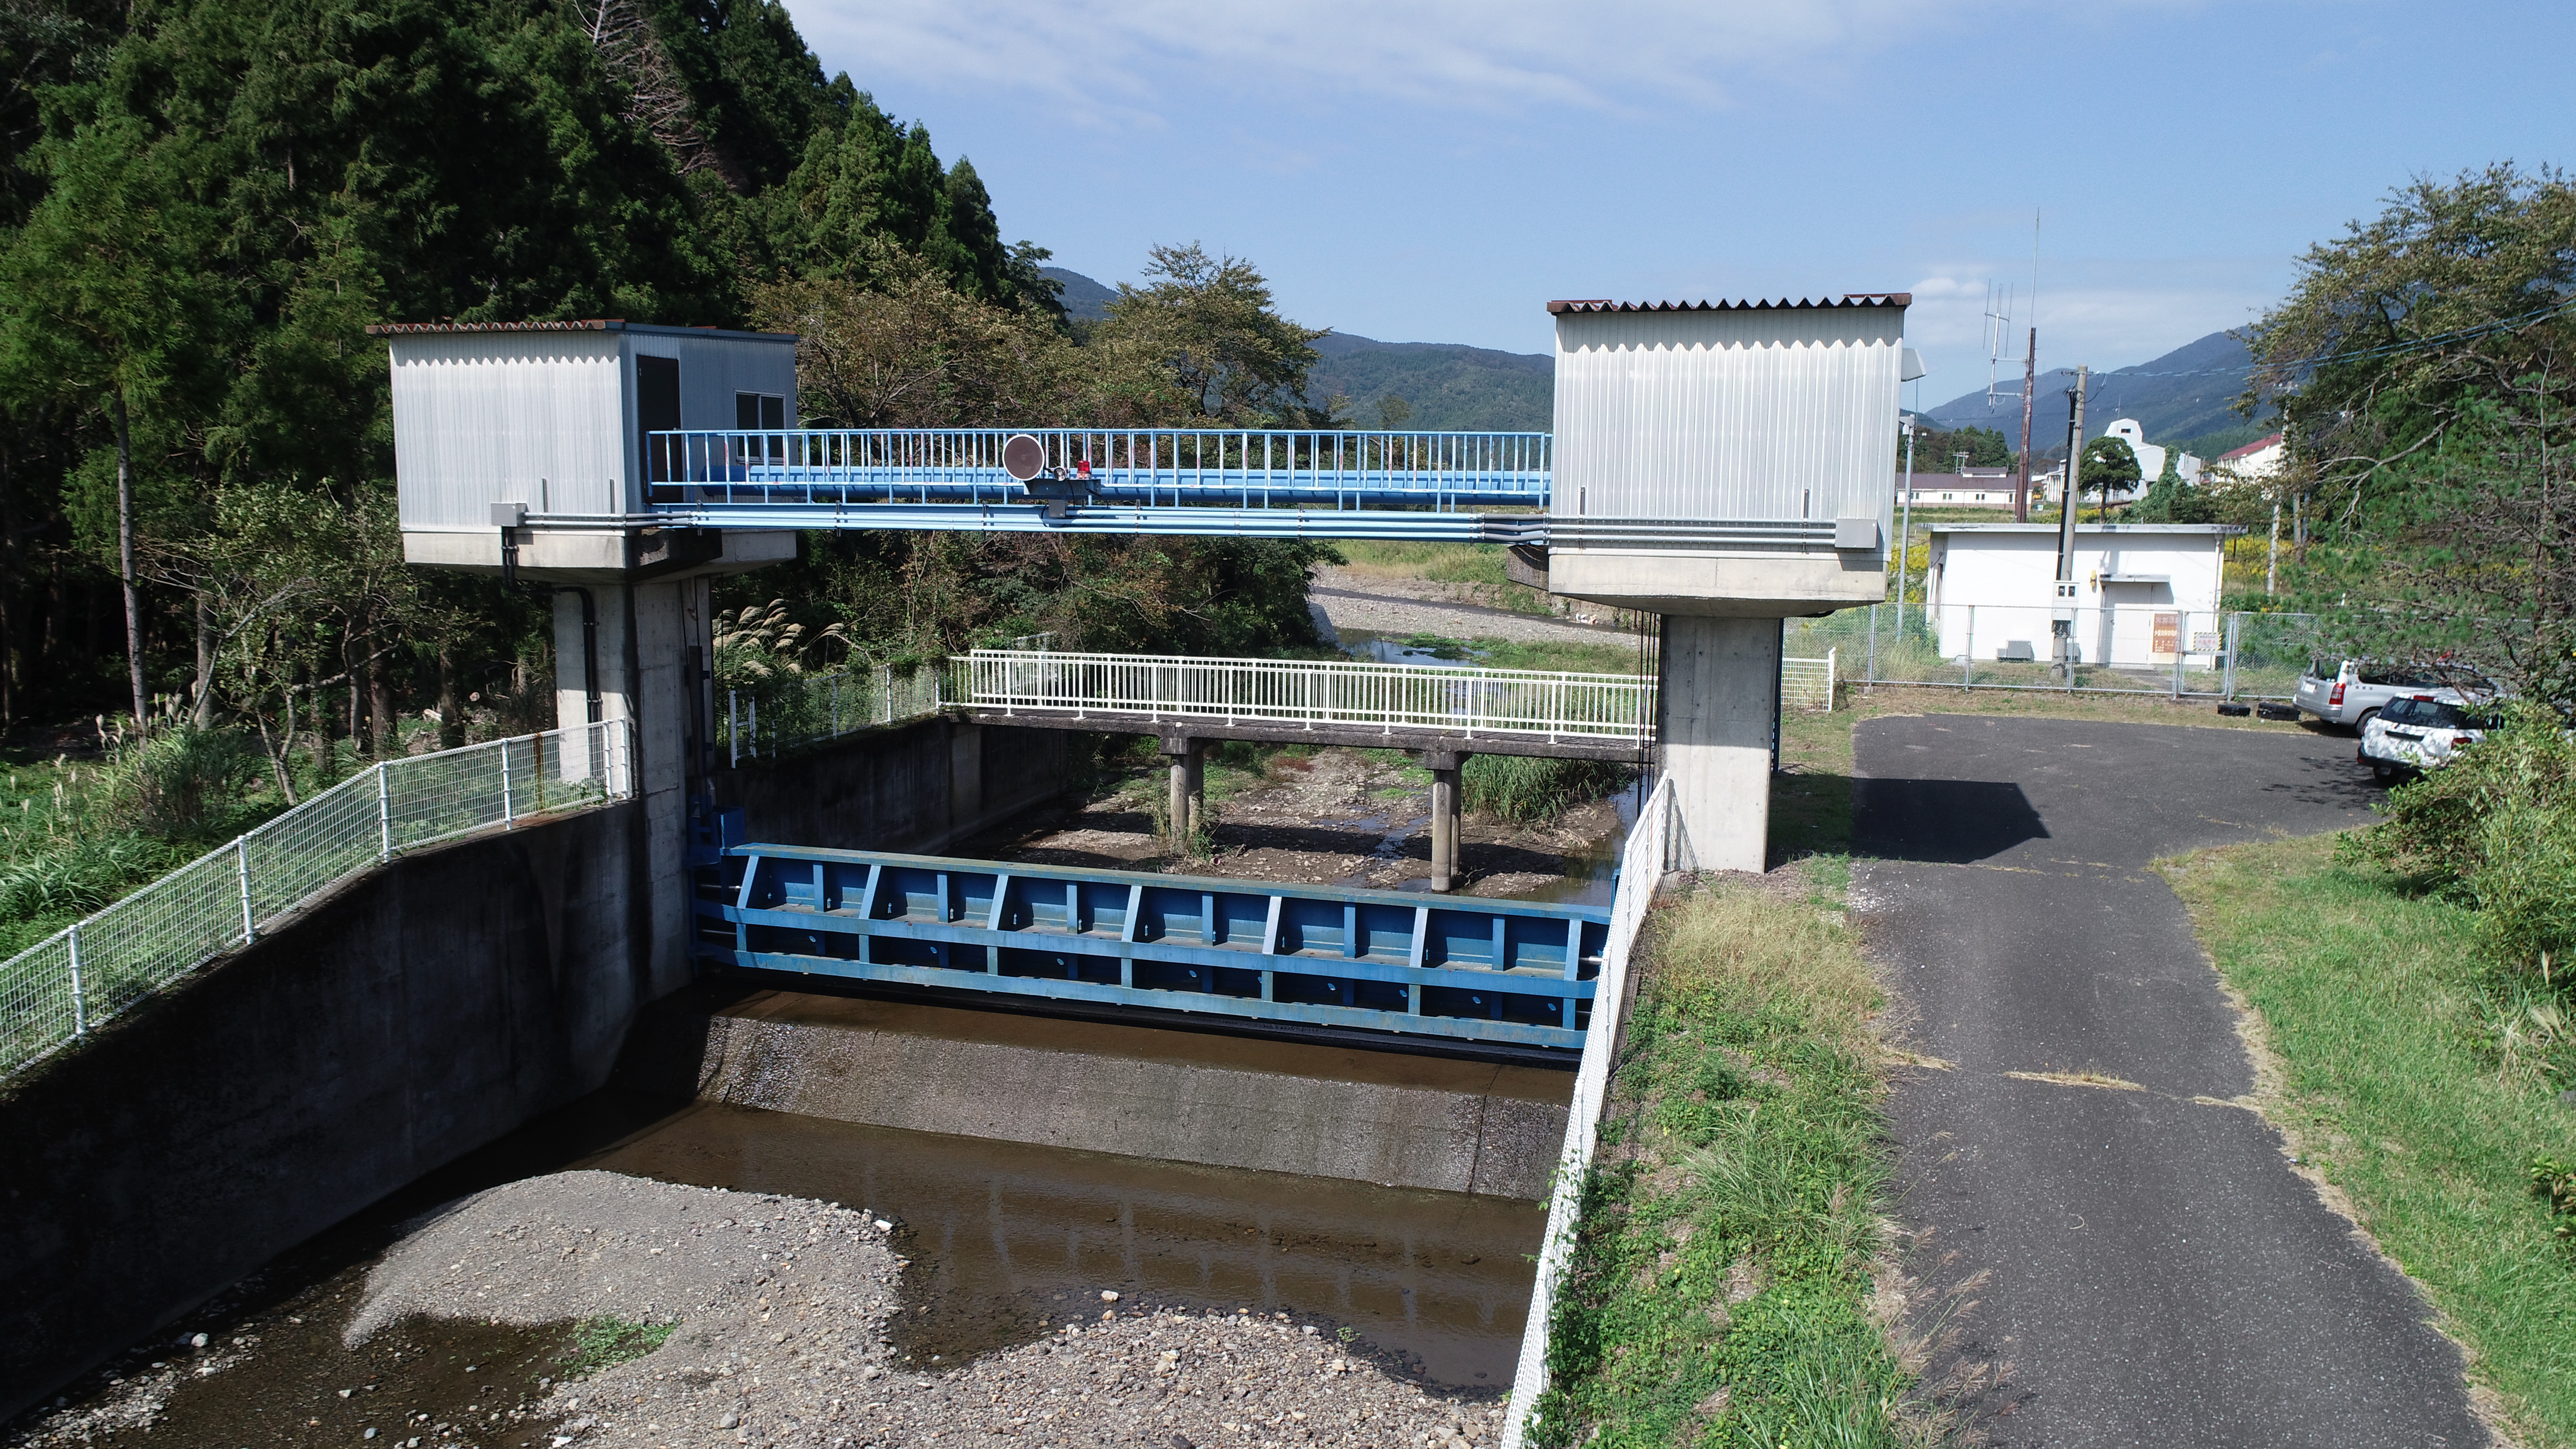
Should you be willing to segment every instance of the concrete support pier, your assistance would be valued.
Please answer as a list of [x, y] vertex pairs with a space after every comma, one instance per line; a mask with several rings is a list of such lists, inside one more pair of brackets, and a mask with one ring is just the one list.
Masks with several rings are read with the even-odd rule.
[[1678, 864], [1681, 869], [1761, 872], [1766, 866], [1768, 800], [1779, 683], [1782, 621], [1776, 617], [1746, 618], [1665, 615], [1659, 684], [1661, 768], [1673, 782], [1679, 823]]
[[1466, 755], [1458, 751], [1423, 751], [1418, 758], [1431, 775], [1431, 890], [1442, 894], [1454, 890], [1460, 872], [1459, 855], [1461, 824], [1460, 772]]
[[1205, 790], [1204, 777], [1205, 741], [1183, 736], [1163, 736], [1160, 747], [1170, 763], [1168, 817], [1175, 842], [1186, 840], [1205, 822]]
[[708, 577], [700, 576], [666, 580], [586, 579], [552, 584], [558, 686], [557, 721], [565, 727], [598, 720], [632, 720], [637, 794], [641, 807], [645, 868], [634, 910], [650, 914], [651, 983], [645, 999], [676, 989], [694, 975], [686, 948], [691, 927], [684, 847], [690, 784], [703, 757], [711, 706], [705, 668], [713, 637]]

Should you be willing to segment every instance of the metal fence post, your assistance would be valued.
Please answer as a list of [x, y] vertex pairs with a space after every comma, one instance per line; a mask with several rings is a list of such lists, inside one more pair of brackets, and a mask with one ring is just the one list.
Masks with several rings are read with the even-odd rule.
[[836, 738], [840, 732], [839, 693], [840, 675], [836, 673], [830, 680], [831, 691], [830, 698], [831, 732]]
[[893, 719], [893, 703], [890, 665], [879, 665], [877, 669], [877, 691], [880, 701], [880, 724], [890, 724]]
[[728, 741], [730, 754], [729, 765], [738, 768], [741, 756], [740, 735], [740, 710], [737, 689], [728, 688]]
[[[514, 829], [514, 811], [509, 753], [509, 742], [505, 739], [498, 746], [500, 754], [500, 777], [504, 828]], [[585, 754], [594, 749], [600, 754], [603, 794], [608, 781], [608, 767], [604, 740], [589, 741]]]
[[1968, 605], [1966, 630], [1963, 638], [1962, 661], [1962, 686], [1963, 692], [1969, 688], [1975, 648], [1974, 629], [1975, 605]]
[[391, 833], [389, 780], [386, 763], [380, 762], [375, 768], [379, 797], [380, 848], [380, 863], [390, 861], [392, 838]]
[[2188, 628], [2189, 612], [2178, 610], [2171, 696], [2177, 703], [2183, 691], [2185, 661], [2190, 637]]
[[1870, 631], [1864, 681], [1864, 685], [1875, 684], [1878, 643], [1879, 606], [1873, 603], [1869, 608]]
[[2222, 669], [2222, 698], [2230, 701], [2234, 699], [2236, 666], [2243, 612], [2229, 613], [2226, 623]]
[[758, 744], [757, 695], [748, 703], [746, 724], [750, 737], [750, 753], [756, 760], [758, 757]]
[[1826, 658], [1826, 677], [1825, 706], [1828, 713], [1835, 709], [1835, 697], [1838, 657], [1838, 646], [1829, 646]]
[[80, 926], [76, 922], [68, 930], [68, 956], [75, 1021], [75, 1037], [86, 1036], [85, 994], [80, 951]]
[[245, 945], [256, 941], [254, 913], [247, 861], [247, 834], [236, 839], [236, 859], [243, 934]]

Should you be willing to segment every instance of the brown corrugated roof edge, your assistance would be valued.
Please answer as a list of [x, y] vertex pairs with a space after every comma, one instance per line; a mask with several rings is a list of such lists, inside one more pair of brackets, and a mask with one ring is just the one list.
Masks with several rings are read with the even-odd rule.
[[1840, 299], [1718, 300], [1711, 301], [1615, 302], [1604, 299], [1557, 300], [1546, 303], [1550, 314], [1583, 313], [1640, 313], [1747, 310], [1789, 310], [1873, 306], [1911, 306], [1911, 294], [1906, 292], [1844, 294]]
[[368, 325], [364, 331], [371, 336], [495, 332], [601, 331], [623, 325], [624, 319], [579, 319], [554, 321], [395, 323]]

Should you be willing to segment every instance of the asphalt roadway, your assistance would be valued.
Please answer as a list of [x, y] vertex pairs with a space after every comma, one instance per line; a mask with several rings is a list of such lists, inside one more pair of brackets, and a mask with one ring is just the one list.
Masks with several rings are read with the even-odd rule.
[[1891, 1107], [1899, 1146], [1897, 1219], [1911, 1231], [1918, 1328], [1945, 1322], [1953, 1342], [1933, 1360], [1931, 1384], [1961, 1365], [1994, 1364], [2000, 1376], [1963, 1405], [1994, 1443], [2020, 1449], [2471, 1446], [2489, 1442], [2467, 1401], [2459, 1352], [2430, 1327], [2422, 1296], [2321, 1203], [2263, 1119], [2237, 1104], [2254, 1080], [2230, 1010], [2179, 901], [2146, 864], [2176, 850], [2357, 824], [2378, 795], [2345, 738], [2293, 726], [2245, 730], [1960, 716], [1871, 719], [1857, 730], [1854, 906], [1908, 1013], [1904, 1045], [1935, 1065], [1904, 1070]]

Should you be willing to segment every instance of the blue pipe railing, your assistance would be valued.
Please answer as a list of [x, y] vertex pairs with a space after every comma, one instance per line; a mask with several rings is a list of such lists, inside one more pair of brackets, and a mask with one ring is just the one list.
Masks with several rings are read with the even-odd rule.
[[[1238, 509], [1400, 507], [1441, 511], [1494, 507], [1545, 508], [1552, 474], [1552, 438], [1545, 433], [1468, 433], [1311, 430], [1073, 429], [788, 430], [662, 431], [646, 435], [647, 506], [670, 513], [767, 508], [796, 512], [953, 505], [976, 507], [1063, 504], [1143, 510], [1195, 507]], [[1038, 456], [1022, 459], [1021, 478], [1005, 465], [1005, 446], [1015, 437], [1034, 439]]]

